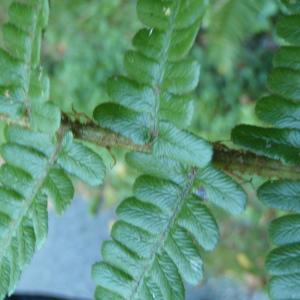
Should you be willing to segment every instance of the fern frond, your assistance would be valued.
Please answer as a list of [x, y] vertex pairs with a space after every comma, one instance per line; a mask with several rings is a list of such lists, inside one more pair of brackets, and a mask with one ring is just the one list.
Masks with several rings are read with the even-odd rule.
[[[199, 189], [205, 189], [212, 202], [235, 213], [240, 212], [245, 204], [246, 198], [244, 192], [226, 175], [210, 167], [205, 168], [212, 158], [212, 148], [208, 143], [193, 134], [174, 125], [185, 119], [190, 113], [184, 109], [190, 105], [180, 106], [190, 98], [198, 82], [199, 67], [195, 62], [185, 58], [195, 38], [207, 1], [185, 1], [139, 0], [137, 6], [139, 17], [144, 24], [150, 28], [139, 31], [133, 42], [135, 50], [127, 53], [124, 63], [129, 77], [115, 77], [108, 82], [108, 90], [113, 102], [100, 105], [94, 112], [94, 117], [101, 126], [112, 130], [131, 139], [138, 144], [150, 144], [152, 154], [132, 153], [127, 154], [127, 161], [144, 174], [135, 181], [133, 197], [124, 200], [117, 209], [118, 220], [113, 226], [111, 234], [112, 240], [104, 243], [102, 247], [102, 262], [95, 264], [93, 268], [93, 278], [97, 284], [96, 299], [144, 300], [161, 299], [185, 299], [183, 280], [196, 285], [203, 275], [200, 247], [208, 251], [215, 249], [219, 236], [218, 228], [214, 218], [199, 196]], [[224, 188], [233, 189], [232, 197], [219, 191]], [[179, 127], [186, 127], [187, 123], [183, 122]], [[175, 110], [178, 116], [171, 116]]]
[[5, 295], [12, 292], [24, 266], [28, 264], [32, 257], [36, 248], [40, 246], [46, 238], [48, 225], [47, 200], [50, 196], [58, 213], [62, 213], [70, 203], [73, 197], [74, 191], [72, 183], [67, 174], [77, 176], [84, 181], [92, 185], [101, 184], [105, 168], [101, 158], [89, 149], [78, 142], [74, 141], [70, 133], [60, 135], [56, 141], [50, 135], [36, 132], [16, 126], [11, 126], [6, 129], [6, 144], [2, 146], [1, 151], [5, 163], [0, 169], [0, 180], [1, 184], [0, 191], [1, 196], [0, 207], [0, 299], [4, 299]]
[[[180, 276], [195, 284], [202, 278], [202, 260], [194, 240], [197, 239], [197, 243], [207, 249], [213, 249], [218, 239], [218, 231], [215, 221], [206, 208], [195, 197], [191, 197], [189, 192], [170, 182], [150, 177], [143, 176], [137, 179], [134, 187], [135, 197], [127, 199], [118, 207], [117, 212], [119, 219], [112, 231], [113, 241], [104, 244], [102, 250], [103, 262], [94, 266], [93, 272], [95, 280], [99, 283], [102, 296], [98, 299], [106, 299], [106, 295], [112, 291], [125, 299], [151, 299], [150, 296], [162, 295], [162, 299], [184, 299], [184, 289]], [[129, 239], [130, 235], [138, 235], [139, 239]], [[140, 240], [147, 242], [144, 246], [140, 244]], [[195, 218], [193, 223], [190, 217]], [[108, 289], [105, 293], [103, 288]]]
[[[290, 1], [283, 1], [287, 4], [291, 14], [282, 17], [277, 26], [277, 33], [285, 41], [285, 46], [281, 47], [274, 59], [274, 69], [271, 73], [268, 84], [272, 95], [262, 99], [257, 103], [256, 112], [259, 118], [271, 126], [264, 128], [246, 125], [242, 125], [235, 128], [232, 133], [232, 138], [234, 142], [258, 154], [282, 161], [287, 164], [299, 165], [300, 133], [299, 129], [300, 125], [299, 110], [300, 92], [299, 88], [300, 76], [299, 58], [300, 50], [300, 37], [299, 26], [300, 22], [299, 5]], [[268, 255], [266, 267], [272, 278], [269, 285], [270, 294], [273, 300], [292, 299], [300, 299], [300, 268], [299, 257], [300, 241], [299, 237], [300, 217], [300, 181], [278, 180], [265, 183], [258, 189], [258, 197], [266, 206], [293, 213], [273, 221], [270, 227], [270, 235], [275, 245], [279, 246]]]
[[[224, 174], [210, 167], [198, 171], [194, 168], [189, 168], [178, 162], [169, 159], [141, 153], [128, 153], [127, 160], [130, 164], [145, 174], [137, 179], [134, 188], [134, 196], [121, 203], [117, 210], [118, 220], [114, 225], [111, 232], [112, 240], [103, 244], [102, 251], [103, 262], [96, 264], [93, 268], [93, 276], [98, 286], [95, 295], [97, 299], [155, 299], [159, 297], [163, 299], [184, 299], [183, 279], [192, 284], [197, 284], [203, 276], [202, 261], [199, 249], [213, 250], [218, 240], [218, 228], [214, 218], [198, 196], [199, 189], [205, 188], [210, 201], [232, 212], [237, 213], [244, 207], [246, 200], [245, 194], [240, 187]], [[226, 189], [231, 191], [230, 195], [222, 192]], [[175, 284], [180, 290], [172, 290]]]
[[7, 125], [5, 133], [6, 142], [1, 148], [1, 155], [5, 162], [0, 169], [0, 299], [4, 299], [7, 295], [12, 293], [23, 269], [30, 261], [36, 249], [40, 247], [46, 238], [48, 229], [48, 197], [52, 200], [57, 213], [61, 214], [69, 205], [73, 197], [74, 189], [72, 182], [69, 176], [73, 175], [90, 185], [97, 185], [102, 183], [105, 171], [105, 166], [100, 156], [83, 144], [75, 140], [70, 132], [60, 129], [61, 116], [58, 108], [48, 101], [49, 97], [49, 79], [43, 72], [39, 64], [42, 31], [46, 26], [48, 18], [48, 1], [31, 0], [24, 2], [14, 1], [9, 10], [9, 22], [3, 26], [4, 48], [0, 50], [0, 113], [17, 120], [26, 118], [27, 129], [19, 126]]
[[[129, 50], [125, 56], [125, 66], [128, 77], [114, 77], [108, 83], [108, 91], [112, 102], [101, 105], [95, 110], [94, 117], [102, 127], [108, 128], [141, 144], [154, 141], [160, 131], [159, 124], [160, 119], [172, 121], [179, 127], [184, 128], [188, 126], [191, 120], [192, 112], [193, 90], [198, 85], [200, 67], [197, 62], [184, 58], [192, 46], [208, 1], [158, 1], [139, 0], [137, 6], [138, 17], [148, 27], [139, 31], [133, 39], [134, 50]], [[174, 113], [170, 113], [170, 107]]]

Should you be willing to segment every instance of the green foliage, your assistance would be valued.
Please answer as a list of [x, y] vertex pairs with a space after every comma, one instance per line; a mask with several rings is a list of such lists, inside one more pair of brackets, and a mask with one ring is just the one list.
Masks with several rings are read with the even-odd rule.
[[[0, 51], [0, 69], [6, 71], [2, 73], [0, 84], [0, 112], [5, 114], [13, 118], [19, 118], [23, 115], [25, 111], [30, 111], [32, 117], [31, 120], [33, 128], [49, 132], [57, 130], [59, 126], [60, 116], [59, 110], [50, 103], [44, 103], [48, 101], [49, 91], [49, 83], [47, 77], [39, 65], [40, 57], [40, 48], [42, 32], [48, 21], [48, 1], [30, 1], [26, 3], [20, 2], [13, 2], [10, 7], [9, 12], [9, 21], [3, 27], [3, 47]], [[45, 116], [42, 121], [40, 116]], [[28, 102], [29, 96], [32, 101]], [[51, 119], [47, 120], [49, 114]]]
[[[155, 19], [158, 23], [153, 24], [146, 4], [139, 2], [137, 10], [140, 18], [149, 28], [140, 30], [134, 38], [133, 43], [135, 50], [129, 51], [125, 56], [125, 67], [129, 78], [112, 78], [109, 84], [108, 92], [114, 104], [104, 104], [96, 109], [94, 116], [101, 126], [111, 129], [127, 137], [131, 138], [138, 143], [145, 143], [153, 140], [157, 134], [158, 128], [158, 120], [167, 116], [173, 121], [173, 115], [164, 111], [168, 109], [169, 103], [172, 103], [173, 110], [180, 115], [175, 117], [175, 121], [179, 119], [191, 120], [191, 93], [197, 85], [199, 77], [199, 67], [195, 61], [182, 59], [190, 49], [198, 29], [203, 13], [204, 2], [195, 9], [192, 15], [180, 14], [176, 17], [179, 8], [163, 4], [158, 1], [155, 5]], [[185, 109], [181, 110], [181, 105], [185, 102]], [[126, 100], [132, 96], [130, 103]], [[132, 100], [139, 97], [139, 101]], [[127, 114], [131, 116], [126, 119]], [[147, 97], [142, 98], [146, 93]], [[192, 34], [187, 34], [192, 30]], [[191, 5], [195, 5], [193, 1]], [[122, 96], [126, 93], [126, 97]]]
[[36, 249], [41, 246], [46, 238], [48, 229], [48, 196], [52, 199], [55, 208], [58, 213], [62, 213], [69, 205], [73, 197], [74, 189], [69, 175], [74, 175], [90, 185], [98, 185], [102, 183], [105, 171], [104, 163], [100, 157], [86, 146], [75, 140], [70, 132], [65, 132], [60, 126], [60, 110], [53, 104], [48, 101], [49, 95], [49, 80], [42, 72], [39, 63], [39, 57], [42, 31], [47, 24], [48, 16], [48, 1], [29, 1], [25, 4], [18, 1], [12, 3], [9, 10], [9, 22], [3, 27], [4, 43], [0, 58], [1, 80], [1, 113], [10, 118], [9, 122], [21, 124], [25, 127], [14, 125], [7, 125], [5, 132], [5, 143], [1, 148], [1, 155], [5, 162], [0, 169], [1, 194], [0, 217], [0, 299], [13, 292], [22, 270], [30, 261]]
[[[271, 73], [268, 84], [272, 95], [264, 98], [258, 102], [256, 109], [257, 113], [261, 120], [272, 126], [263, 128], [245, 125], [241, 125], [235, 128], [232, 133], [232, 138], [235, 143], [243, 146], [258, 154], [283, 161], [285, 163], [299, 165], [299, 119], [298, 115], [299, 105], [299, 82], [300, 78], [298, 61], [299, 31], [299, 24], [300, 18], [298, 14], [297, 5], [289, 4], [291, 15], [283, 16], [278, 23], [277, 32], [280, 38], [285, 41], [285, 46], [281, 47], [274, 59], [274, 69]], [[272, 278], [269, 286], [271, 298], [276, 300], [289, 299], [299, 299], [299, 286], [300, 282], [299, 273], [299, 211], [299, 191], [300, 185], [299, 181], [283, 180], [268, 182], [261, 186], [257, 193], [260, 200], [269, 207], [275, 208], [293, 213], [273, 221], [270, 228], [270, 234], [274, 243], [279, 246], [270, 253], [267, 259], [266, 267]]]
[[[137, 0], [137, 14], [144, 27], [133, 38], [132, 49], [125, 54], [124, 65], [127, 76], [114, 76], [107, 83], [107, 95], [101, 89], [105, 77], [117, 69], [122, 50], [127, 45], [119, 45], [125, 27], [116, 35], [107, 34], [107, 18], [116, 21], [113, 8], [129, 7], [117, 0], [96, 2], [86, 5], [84, 1], [55, 1], [56, 11], [52, 23], [59, 28], [64, 17], [60, 12], [67, 9], [74, 13], [77, 25], [66, 28], [66, 38], [50, 35], [44, 51], [48, 68], [55, 84], [52, 89], [40, 63], [41, 39], [48, 21], [48, 1], [20, 0], [12, 3], [7, 24], [3, 26], [3, 48], [0, 52], [0, 117], [8, 122], [5, 132], [6, 141], [1, 148], [1, 154], [5, 162], [0, 169], [0, 300], [13, 291], [24, 266], [29, 263], [36, 249], [42, 245], [47, 235], [47, 203], [49, 197], [59, 215], [70, 205], [75, 190], [69, 176], [74, 176], [92, 186], [102, 184], [105, 174], [105, 166], [101, 157], [84, 143], [75, 139], [71, 131], [80, 135], [86, 127], [101, 131], [97, 137], [101, 140], [106, 133], [112, 139], [119, 139], [127, 145], [146, 151], [128, 153], [125, 160], [141, 174], [133, 185], [133, 196], [125, 199], [117, 208], [118, 221], [112, 226], [111, 239], [102, 245], [102, 261], [93, 266], [93, 276], [98, 286], [95, 295], [96, 299], [124, 300], [129, 299], [185, 299], [184, 281], [196, 285], [203, 277], [203, 253], [214, 249], [220, 237], [218, 226], [208, 207], [214, 205], [235, 215], [244, 211], [247, 197], [242, 188], [225, 173], [211, 166], [212, 145], [186, 129], [191, 125], [194, 108], [195, 90], [198, 86], [200, 74], [200, 64], [187, 56], [199, 34], [199, 28], [208, 5], [209, 0]], [[286, 11], [290, 14], [279, 22], [277, 32], [286, 43], [274, 58], [275, 68], [270, 77], [268, 86], [273, 94], [261, 100], [256, 109], [261, 120], [272, 126], [265, 128], [241, 125], [232, 132], [233, 141], [259, 154], [291, 164], [299, 164], [299, 134], [299, 32], [299, 5], [290, 1], [284, 1]], [[272, 251], [267, 260], [267, 269], [273, 277], [269, 288], [274, 299], [297, 299], [299, 291], [299, 182], [282, 180], [263, 184], [258, 193], [263, 203], [270, 207], [290, 211], [294, 214], [272, 221], [270, 234], [278, 248]], [[223, 74], [231, 68], [240, 44], [251, 33], [260, 31], [275, 6], [271, 0], [257, 1], [226, 0], [215, 14], [209, 16], [208, 40], [214, 39], [222, 47], [223, 55], [218, 54], [213, 60]], [[81, 46], [86, 42], [85, 35], [93, 39], [92, 51]], [[98, 12], [102, 16], [100, 26], [104, 28], [99, 36]], [[87, 121], [86, 125], [79, 122], [81, 116]], [[102, 40], [109, 41], [104, 48]], [[213, 58], [215, 52], [209, 47]], [[65, 112], [62, 119], [60, 109]]]
[[200, 171], [198, 179], [199, 181], [199, 186], [204, 188], [204, 190], [209, 201], [229, 212], [236, 215], [241, 213], [245, 209], [246, 201], [246, 196], [243, 190], [232, 180], [223, 172], [213, 167], [209, 166]]
[[[144, 174], [135, 181], [134, 188], [134, 196], [124, 200], [117, 208], [118, 221], [113, 225], [111, 234], [112, 240], [104, 243], [102, 247], [102, 262], [95, 264], [93, 268], [93, 276], [98, 286], [95, 295], [97, 299], [185, 299], [183, 280], [196, 285], [203, 275], [200, 247], [208, 251], [214, 249], [219, 237], [218, 228], [214, 219], [208, 209], [196, 195], [198, 189], [206, 188], [212, 202], [234, 213], [240, 212], [244, 207], [246, 198], [244, 193], [228, 176], [213, 169], [203, 169], [210, 161], [212, 153], [210, 145], [193, 134], [177, 127], [172, 123], [185, 127], [188, 123], [178, 124], [178, 118], [162, 112], [169, 106], [163, 104], [167, 101], [171, 102], [176, 112], [187, 115], [179, 118], [190, 120], [191, 111], [180, 111], [181, 103], [191, 100], [191, 94], [197, 85], [199, 76], [199, 67], [194, 61], [185, 58], [191, 47], [206, 7], [207, 1], [161, 1], [139, 0], [137, 6], [139, 19], [150, 29], [141, 29], [133, 40], [134, 49], [125, 54], [125, 66], [128, 77], [113, 77], [108, 84], [108, 91], [112, 102], [103, 104], [97, 107], [94, 113], [95, 120], [103, 127], [114, 131], [132, 140], [138, 144], [151, 143], [151, 154], [131, 153], [127, 156], [128, 162]], [[233, 197], [219, 193], [222, 188], [232, 189]]]
[[[71, 134], [60, 135], [56, 141], [51, 135], [36, 132], [16, 126], [9, 126], [6, 130], [6, 136], [7, 143], [2, 146], [1, 153], [6, 163], [0, 169], [1, 192], [0, 221], [1, 226], [0, 231], [1, 250], [0, 255], [0, 275], [1, 281], [0, 298], [3, 299], [6, 294], [12, 292], [24, 266], [30, 262], [36, 248], [43, 243], [47, 235], [47, 197], [51, 197], [57, 212], [62, 213], [69, 205], [73, 197], [74, 192], [72, 183], [67, 174], [76, 175], [89, 184], [100, 184], [104, 173], [104, 166], [100, 157], [84, 146], [73, 140]], [[81, 157], [89, 157], [88, 162]]]
[[[209, 170], [197, 172], [192, 171], [188, 173], [182, 164], [165, 158], [161, 159], [141, 153], [130, 153], [127, 158], [128, 162], [146, 174], [137, 179], [134, 186], [134, 197], [127, 199], [121, 203], [117, 210], [119, 219], [114, 225], [111, 233], [113, 240], [104, 244], [102, 251], [103, 262], [96, 264], [93, 269], [93, 275], [96, 282], [99, 286], [96, 292], [96, 299], [136, 299], [151, 299], [151, 294], [167, 299], [184, 299], [184, 294], [181, 279], [178, 274], [189, 283], [196, 284], [200, 281], [203, 275], [201, 254], [197, 248], [201, 247], [206, 250], [213, 250], [218, 240], [218, 228], [214, 219], [207, 208], [198, 197], [194, 196], [190, 189], [194, 186], [195, 190], [201, 189], [205, 185], [205, 175]], [[217, 183], [211, 182], [208, 191], [210, 200], [223, 208], [226, 200], [228, 207], [234, 207], [238, 201], [238, 207], [242, 207], [245, 196], [241, 189], [233, 183], [230, 178], [214, 170], [213, 176], [219, 175], [222, 179]], [[217, 190], [221, 187], [231, 187], [232, 193], [240, 194], [241, 198], [235, 199], [231, 197], [225, 198]], [[173, 286], [178, 286], [178, 290], [173, 290]], [[159, 165], [163, 168], [164, 172], [160, 170]]]
[[84, 0], [53, 0], [51, 6], [50, 23], [45, 34], [44, 51], [44, 63], [49, 73], [51, 81], [51, 92], [50, 99], [64, 111], [70, 113], [74, 111], [92, 116], [94, 108], [101, 103], [108, 100], [105, 85], [107, 78], [122, 71], [122, 61], [124, 52], [129, 46], [129, 42], [138, 25], [135, 13], [135, 1], [125, 0], [112, 0], [90, 1], [88, 3]]
[[227, 0], [223, 1], [215, 1], [214, 5], [211, 6], [211, 12], [209, 16], [208, 35], [207, 34], [209, 49], [209, 59], [217, 68], [220, 73], [225, 74], [231, 74], [234, 70], [234, 65], [241, 55], [241, 46], [252, 34], [261, 32], [263, 30], [268, 27], [269, 17], [273, 14], [276, 9], [276, 3], [272, 0], [251, 0], [247, 1], [233, 0]]

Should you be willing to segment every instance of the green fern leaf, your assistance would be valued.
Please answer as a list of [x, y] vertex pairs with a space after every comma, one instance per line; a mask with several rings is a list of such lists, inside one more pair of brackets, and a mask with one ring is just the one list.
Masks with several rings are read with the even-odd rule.
[[74, 174], [91, 184], [100, 183], [103, 178], [103, 170], [104, 166], [100, 157], [85, 146], [74, 141], [71, 135], [67, 134], [56, 141], [51, 135], [36, 132], [16, 126], [8, 126], [5, 135], [7, 143], [2, 146], [1, 151], [5, 163], [0, 169], [0, 180], [1, 184], [0, 195], [1, 199], [0, 212], [0, 242], [1, 246], [0, 253], [0, 299], [4, 299], [5, 295], [12, 292], [24, 266], [29, 263], [37, 247], [41, 246], [47, 235], [48, 224], [47, 199], [51, 197], [58, 212], [62, 213], [70, 203], [74, 192], [72, 184], [66, 172], [70, 175]]
[[183, 183], [185, 179], [185, 175], [188, 169], [178, 162], [168, 158], [164, 157], [155, 157], [155, 156], [137, 152], [131, 152], [126, 155], [126, 161], [133, 167], [140, 171], [144, 174], [172, 181], [178, 184]]
[[300, 289], [300, 285], [299, 284], [300, 280], [300, 276], [299, 274], [295, 274], [293, 275], [287, 275], [283, 276], [273, 277], [270, 282], [270, 286], [269, 288], [271, 296], [272, 294], [273, 299], [288, 299], [295, 300], [299, 299]]
[[[140, 144], [155, 142], [159, 132], [159, 122], [162, 118], [173, 122], [180, 127], [186, 127], [191, 120], [193, 99], [192, 92], [198, 83], [200, 67], [196, 62], [184, 58], [189, 51], [197, 34], [198, 28], [207, 5], [207, 1], [191, 1], [187, 2], [177, 1], [166, 1], [156, 0], [155, 2], [147, 0], [139, 0], [137, 6], [137, 10], [140, 20], [148, 27], [139, 31], [133, 40], [134, 50], [128, 51], [125, 57], [125, 67], [129, 78], [120, 77], [111, 79], [108, 84], [108, 92], [112, 102], [100, 105], [94, 112], [94, 118], [102, 126], [112, 130]], [[171, 106], [176, 114], [170, 113], [169, 106]]]
[[[179, 273], [176, 286], [182, 286], [182, 279], [192, 284], [197, 284], [203, 277], [203, 263], [199, 250], [199, 246], [208, 251], [214, 249], [219, 238], [218, 227], [213, 217], [201, 200], [193, 194], [199, 187], [199, 182], [206, 182], [205, 187], [212, 201], [223, 207], [227, 204], [234, 214], [244, 206], [245, 194], [230, 178], [214, 169], [203, 170], [190, 169], [184, 165], [169, 158], [139, 153], [129, 153], [126, 158], [129, 163], [147, 175], [139, 176], [134, 185], [134, 196], [123, 201], [117, 209], [118, 220], [114, 225], [111, 232], [112, 242], [109, 242], [109, 247], [104, 244], [102, 250], [103, 262], [96, 264], [93, 269], [93, 276], [98, 286], [96, 293], [96, 299], [106, 298], [125, 299], [153, 299], [152, 295], [166, 299], [184, 299], [184, 293], [172, 291], [172, 275]], [[156, 264], [163, 258], [176, 265], [171, 274], [161, 265], [164, 280], [157, 278]], [[230, 188], [235, 192], [224, 197], [218, 189], [223, 187]], [[210, 182], [208, 176], [213, 176], [216, 183]], [[148, 266], [147, 270], [142, 268]]]
[[67, 133], [62, 143], [62, 148], [58, 156], [58, 164], [68, 173], [73, 175], [77, 177], [88, 184], [92, 186], [100, 185], [103, 181], [105, 174], [105, 166], [100, 156], [92, 150], [86, 146], [77, 141], [74, 141], [73, 137], [71, 133]]
[[[298, 12], [298, 5], [285, 1], [289, 8], [291, 15], [282, 17], [278, 24], [277, 30], [278, 34], [288, 45], [281, 48], [274, 58], [274, 69], [270, 76], [268, 85], [272, 95], [264, 98], [257, 103], [256, 112], [260, 119], [273, 126], [263, 128], [254, 126], [242, 125], [235, 128], [232, 133], [232, 138], [234, 142], [256, 153], [290, 164], [299, 164], [300, 134], [299, 104], [300, 94], [299, 86], [300, 78], [298, 57], [300, 36], [299, 27], [300, 18]], [[294, 213], [272, 221], [270, 228], [270, 235], [274, 243], [280, 247], [273, 249], [267, 259], [266, 268], [272, 277], [269, 286], [271, 298], [275, 300], [290, 299], [300, 299], [300, 278], [299, 274], [300, 262], [299, 256], [300, 250], [299, 238], [300, 218], [300, 182], [282, 179], [265, 183], [258, 189], [258, 197], [266, 206]]]
[[276, 244], [279, 245], [284, 245], [286, 244], [300, 242], [300, 215], [296, 214], [290, 214], [290, 215], [282, 217], [272, 221], [271, 223], [269, 232], [271, 240]]
[[[199, 67], [195, 62], [184, 58], [192, 44], [207, 1], [183, 1], [139, 0], [137, 6], [138, 14], [141, 20], [150, 29], [141, 29], [133, 40], [134, 50], [128, 52], [125, 58], [125, 66], [129, 78], [115, 77], [108, 82], [108, 92], [113, 102], [100, 105], [94, 112], [94, 118], [100, 125], [133, 140], [137, 144], [148, 144], [152, 154], [138, 153], [130, 153], [126, 155], [127, 162], [144, 174], [136, 180], [133, 190], [134, 195], [124, 200], [117, 208], [118, 221], [113, 225], [111, 234], [112, 240], [104, 243], [102, 247], [102, 262], [95, 264], [92, 273], [97, 286], [95, 294], [96, 299], [150, 300], [155, 299], [184, 299], [185, 295], [183, 280], [195, 285], [203, 278], [203, 264], [199, 248], [209, 251], [214, 249], [219, 238], [218, 227], [214, 218], [202, 200], [194, 194], [202, 181], [215, 202], [222, 206], [228, 199], [220, 196], [218, 189], [225, 187], [233, 188], [235, 192], [233, 199], [230, 199], [233, 212], [241, 211], [244, 205], [245, 195], [229, 178], [217, 171], [210, 175], [218, 178], [215, 186], [209, 181], [217, 178], [209, 178], [202, 169], [208, 165], [212, 156], [212, 147], [205, 141], [183, 129], [189, 123], [185, 121], [178, 127], [174, 124], [186, 119], [185, 114], [189, 112], [191, 104], [183, 105], [184, 109], [180, 112], [180, 107], [184, 102], [192, 99], [192, 93], [198, 83]], [[180, 114], [174, 118], [171, 114], [176, 112]]]
[[291, 101], [286, 101], [286, 99], [279, 96], [272, 95], [261, 99], [256, 106], [256, 113], [259, 118], [265, 122], [271, 124], [276, 127], [283, 128], [300, 129], [300, 107], [298, 104]]
[[159, 127], [159, 134], [157, 139], [153, 147], [153, 154], [158, 157], [165, 157], [173, 159], [187, 165], [192, 165], [200, 167], [206, 166], [210, 162], [211, 158], [212, 151], [211, 147], [209, 143], [190, 133], [186, 131], [178, 129], [170, 123], [166, 122], [160, 122]]
[[115, 295], [121, 299], [150, 299], [151, 294], [161, 293], [162, 299], [184, 299], [184, 292], [181, 277], [192, 283], [198, 282], [202, 277], [202, 260], [199, 252], [195, 244], [209, 250], [214, 248], [218, 239], [218, 230], [214, 219], [209, 212], [196, 197], [189, 196], [189, 191], [169, 181], [146, 176], [137, 179], [134, 189], [134, 198], [127, 198], [117, 209], [119, 220], [113, 227], [112, 232], [113, 241], [104, 244], [102, 250], [103, 262], [95, 265], [93, 269], [93, 275], [96, 282], [100, 287], [102, 295]]
[[70, 202], [73, 198], [74, 194], [74, 190], [72, 182], [63, 170], [59, 168], [54, 168], [50, 170], [50, 171], [46, 179], [44, 184], [44, 188], [47, 193], [52, 200], [56, 211], [58, 214], [62, 214], [66, 209], [69, 206]]
[[5, 162], [0, 169], [0, 180], [1, 184], [0, 193], [1, 200], [0, 207], [0, 300], [4, 299], [7, 295], [12, 293], [24, 267], [29, 263], [36, 249], [40, 247], [46, 239], [48, 230], [48, 198], [52, 199], [56, 211], [61, 214], [69, 206], [74, 194], [74, 189], [69, 175], [73, 175], [91, 185], [97, 185], [102, 183], [105, 171], [105, 166], [100, 156], [85, 145], [75, 140], [70, 132], [65, 132], [60, 128], [61, 116], [60, 111], [56, 106], [49, 102], [49, 80], [40, 67], [40, 52], [42, 31], [47, 24], [49, 11], [48, 0], [39, 1], [35, 0], [25, 2], [14, 1], [10, 7], [9, 14], [9, 21], [3, 28], [4, 48], [0, 50], [0, 68], [3, 72], [0, 79], [0, 113], [25, 125], [28, 129], [18, 126], [7, 126], [5, 132], [6, 143], [1, 146], [1, 154]]
[[279, 21], [277, 27], [277, 31], [278, 35], [286, 41], [286, 42], [296, 46], [300, 46], [299, 29], [300, 22], [299, 20], [299, 16], [295, 14], [291, 15], [282, 17]]
[[276, 208], [287, 211], [300, 213], [300, 201], [299, 197], [300, 191], [300, 187], [299, 182], [286, 180], [282, 180], [280, 181], [276, 181], [276, 183], [270, 182], [265, 183], [258, 191], [258, 195], [261, 201], [266, 205], [270, 207]]
[[300, 144], [300, 131], [292, 129], [270, 128], [264, 128], [255, 126], [243, 125], [238, 125], [232, 132], [232, 137], [233, 142], [246, 148], [260, 155], [264, 155], [273, 159], [280, 160], [285, 163], [299, 164], [300, 158], [298, 155]]
[[288, 245], [282, 246], [273, 250], [269, 255], [266, 262], [266, 267], [269, 273], [275, 276], [287, 275], [294, 274], [299, 272], [300, 262], [300, 244], [290, 244]]
[[3, 31], [4, 47], [0, 52], [0, 69], [4, 72], [1, 72], [0, 87], [1, 92], [0, 97], [0, 112], [7, 114], [11, 117], [18, 117], [25, 111], [27, 95], [28, 97], [31, 81], [31, 71], [39, 65], [39, 52], [41, 33], [46, 23], [41, 21], [45, 19], [45, 9], [47, 12], [48, 1], [31, 1], [27, 3], [14, 1], [9, 10], [9, 22], [3, 26], [2, 33]]
[[206, 198], [216, 205], [227, 211], [232, 214], [236, 215], [241, 213], [245, 209], [246, 205], [247, 198], [245, 193], [241, 187], [230, 177], [223, 172], [210, 166], [200, 170], [197, 177], [197, 181], [196, 185], [197, 189], [202, 188], [204, 189]]

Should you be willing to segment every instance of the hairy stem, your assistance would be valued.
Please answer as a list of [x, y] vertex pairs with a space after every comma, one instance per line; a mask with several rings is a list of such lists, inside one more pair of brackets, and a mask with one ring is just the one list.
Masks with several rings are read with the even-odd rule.
[[[237, 172], [252, 175], [257, 175], [269, 178], [275, 177], [296, 180], [300, 180], [300, 166], [284, 164], [280, 161], [267, 158], [263, 156], [259, 156], [249, 151], [247, 151], [232, 149], [220, 143], [213, 143], [214, 153], [213, 159], [212, 161], [213, 165], [230, 173], [235, 173]], [[134, 143], [129, 139], [123, 137], [107, 129], [102, 128], [91, 121], [85, 124], [70, 119], [67, 115], [63, 115], [62, 122], [62, 127], [64, 131], [71, 130], [75, 138], [95, 144], [103, 147], [112, 148], [114, 147], [126, 149], [126, 150], [150, 153], [151, 149], [151, 144], [139, 145]], [[29, 127], [28, 121], [24, 118], [19, 120], [12, 120], [8, 117], [0, 113], [0, 120], [10, 124], [17, 124], [24, 127]]]
[[[259, 175], [268, 178], [277, 177], [289, 179], [300, 179], [300, 166], [290, 165], [283, 164], [281, 161], [270, 159], [266, 157], [257, 155], [252, 152], [232, 149], [220, 143], [213, 143], [214, 153], [212, 164], [217, 167], [231, 173], [237, 172], [252, 175]], [[99, 126], [92, 124], [83, 125], [79, 123], [72, 123], [71, 129], [75, 137], [76, 138], [90, 142], [105, 147], [119, 147], [133, 151], [137, 151], [141, 152], [150, 153], [151, 149], [151, 145], [138, 145], [133, 143], [132, 141], [112, 132], [112, 131], [101, 128]]]
[[249, 151], [231, 149], [224, 145], [219, 143], [213, 144], [214, 148], [213, 164], [217, 167], [231, 173], [239, 172], [251, 175], [257, 175], [268, 178], [280, 178], [285, 179], [300, 180], [300, 165], [293, 165], [285, 164], [278, 160], [270, 159], [264, 156], [259, 156]]

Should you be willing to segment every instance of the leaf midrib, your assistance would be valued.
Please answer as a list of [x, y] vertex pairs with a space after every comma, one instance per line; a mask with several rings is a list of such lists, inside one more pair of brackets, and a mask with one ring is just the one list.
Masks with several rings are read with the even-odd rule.
[[166, 30], [164, 49], [164, 51], [162, 51], [162, 55], [160, 57], [158, 62], [159, 66], [159, 75], [155, 83], [155, 86], [151, 86], [154, 92], [155, 97], [154, 112], [154, 126], [153, 130], [152, 135], [151, 137], [155, 139], [158, 136], [159, 120], [160, 100], [162, 92], [161, 91], [161, 86], [164, 79], [164, 77], [168, 60], [168, 56], [170, 48], [171, 43], [171, 39], [173, 32], [175, 29], [175, 24], [176, 18], [179, 12], [180, 5], [180, 1], [178, 0], [177, 0], [173, 8], [174, 9], [174, 13], [170, 19], [168, 30]]
[[196, 181], [196, 176], [197, 172], [195, 172], [195, 168], [191, 168], [190, 172], [188, 172], [186, 179], [186, 183], [184, 188], [180, 196], [179, 195], [179, 200], [177, 205], [174, 209], [174, 211], [165, 229], [158, 238], [156, 244], [153, 248], [153, 250], [149, 256], [149, 263], [144, 265], [144, 269], [139, 278], [135, 287], [128, 300], [136, 300], [135, 296], [139, 294], [140, 288], [143, 283], [145, 276], [150, 272], [156, 257], [157, 253], [159, 253], [163, 248], [171, 230], [175, 224], [180, 213], [182, 209], [185, 204], [185, 201], [189, 195], [192, 191], [193, 186], [195, 179]]

